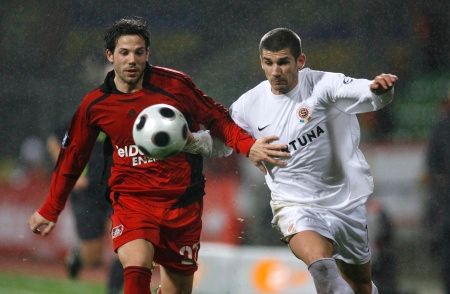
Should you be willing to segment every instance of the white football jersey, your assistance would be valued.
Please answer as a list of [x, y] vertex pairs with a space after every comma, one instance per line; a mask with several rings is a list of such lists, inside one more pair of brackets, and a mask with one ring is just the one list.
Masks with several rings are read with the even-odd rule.
[[373, 190], [373, 181], [368, 164], [359, 148], [360, 130], [356, 114], [380, 109], [392, 101], [393, 90], [379, 96], [372, 93], [369, 87], [370, 81], [366, 79], [354, 79], [339, 73], [322, 72], [306, 68], [300, 71], [297, 86], [287, 94], [276, 95], [271, 92], [271, 86], [267, 80], [242, 95], [231, 107], [231, 116], [236, 123], [256, 138], [274, 135], [280, 137], [277, 142], [287, 144], [291, 156], [286, 167], [267, 166], [268, 172], [265, 178], [272, 195], [272, 201], [287, 204], [292, 203], [341, 210], [351, 209], [364, 203]]

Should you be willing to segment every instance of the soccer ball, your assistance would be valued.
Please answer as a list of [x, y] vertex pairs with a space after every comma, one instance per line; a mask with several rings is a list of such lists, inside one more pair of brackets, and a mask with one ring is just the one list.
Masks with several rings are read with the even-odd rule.
[[142, 110], [137, 117], [134, 124], [132, 133], [134, 142], [138, 147], [141, 152], [150, 157], [161, 160], [177, 153], [183, 149], [187, 141], [187, 134], [188, 130], [187, 123], [182, 113], [173, 106], [165, 104], [157, 104], [148, 107]]

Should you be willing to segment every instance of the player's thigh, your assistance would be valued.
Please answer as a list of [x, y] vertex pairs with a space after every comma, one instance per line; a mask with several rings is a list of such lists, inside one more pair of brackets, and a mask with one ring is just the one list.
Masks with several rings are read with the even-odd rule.
[[190, 294], [192, 291], [194, 274], [188, 274], [188, 275], [168, 269], [162, 266], [160, 266], [161, 283], [162, 293]]
[[117, 252], [120, 260], [124, 268], [130, 266], [140, 266], [144, 267], [151, 268], [154, 256], [155, 251], [153, 245], [149, 242], [143, 239], [136, 239], [128, 242], [118, 248]]
[[355, 289], [359, 290], [361, 293], [365, 293], [363, 289], [370, 287], [372, 279], [371, 272], [371, 263], [369, 262], [362, 264], [352, 264], [346, 263], [341, 260], [337, 260], [337, 263], [344, 279]]
[[364, 205], [362, 205], [346, 212], [331, 211], [323, 217], [326, 217], [327, 222], [331, 224], [334, 238], [335, 252], [333, 256], [335, 259], [340, 260], [348, 264], [365, 264], [369, 262], [371, 258], [367, 226], [366, 209]]
[[307, 207], [300, 205], [287, 205], [283, 204], [278, 206], [277, 202], [271, 202], [272, 210], [274, 216], [272, 222], [279, 230], [283, 236], [282, 240], [288, 243], [295, 256], [300, 259], [308, 265], [314, 261], [323, 258], [331, 258], [334, 251], [333, 233], [330, 229], [329, 225], [322, 216], [328, 212], [322, 209]]
[[159, 222], [165, 209], [150, 206], [143, 200], [133, 196], [121, 195], [113, 201], [113, 213], [111, 217], [112, 223], [111, 235], [114, 251], [118, 253], [119, 259], [124, 267], [131, 266], [144, 266], [150, 269], [155, 255], [155, 244], [158, 244], [161, 233], [159, 229]]
[[333, 244], [331, 240], [325, 237], [314, 231], [310, 230], [306, 230], [297, 233], [289, 239], [289, 246], [292, 251], [296, 257], [300, 259], [308, 265], [315, 261], [319, 259], [327, 258], [331, 258], [333, 253]]

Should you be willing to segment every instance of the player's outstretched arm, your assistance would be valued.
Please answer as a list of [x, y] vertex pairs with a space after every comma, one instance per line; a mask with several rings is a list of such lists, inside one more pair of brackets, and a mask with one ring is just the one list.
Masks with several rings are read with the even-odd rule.
[[52, 231], [55, 226], [55, 222], [52, 222], [46, 219], [41, 215], [37, 212], [36, 212], [28, 219], [28, 224], [33, 233], [43, 236], [47, 235]]
[[370, 86], [371, 91], [373, 92], [377, 95], [381, 95], [392, 89], [398, 79], [399, 78], [395, 75], [382, 73], [374, 78], [371, 83]]
[[287, 159], [291, 157], [288, 151], [282, 151], [287, 149], [287, 144], [272, 144], [272, 142], [278, 140], [278, 136], [267, 136], [259, 139], [255, 141], [250, 150], [248, 158], [252, 161], [253, 164], [257, 167], [265, 174], [267, 173], [266, 166], [265, 168], [264, 161], [274, 165], [282, 167], [286, 166], [286, 162], [282, 159]]

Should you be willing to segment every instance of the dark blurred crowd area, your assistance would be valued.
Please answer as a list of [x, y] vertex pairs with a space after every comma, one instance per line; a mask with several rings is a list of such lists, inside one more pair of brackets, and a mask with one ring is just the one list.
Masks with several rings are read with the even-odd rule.
[[2, 120], [2, 136], [9, 139], [0, 146], [1, 158], [18, 156], [18, 145], [29, 135], [44, 136], [58, 124], [64, 122], [70, 116], [84, 94], [102, 82], [105, 64], [103, 53], [103, 32], [109, 24], [123, 16], [140, 15], [148, 20], [152, 35], [151, 63], [175, 68], [188, 73], [203, 90], [227, 106], [244, 92], [263, 79], [259, 64], [257, 47], [261, 36], [270, 29], [281, 26], [289, 27], [299, 33], [303, 41], [303, 49], [307, 56], [307, 66], [317, 69], [340, 72], [356, 77], [371, 77], [383, 71], [395, 73], [400, 77], [394, 106], [361, 119], [368, 139], [425, 139], [432, 122], [436, 117], [432, 115], [445, 95], [449, 71], [449, 3], [443, 0], [417, 1], [267, 1], [68, 1], [24, 1], [4, 0], [0, 6], [0, 53], [2, 57], [0, 98], [0, 116]]

